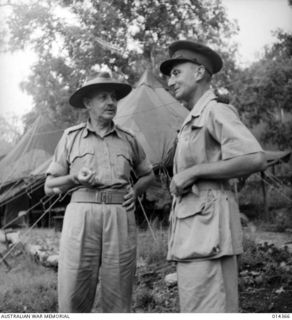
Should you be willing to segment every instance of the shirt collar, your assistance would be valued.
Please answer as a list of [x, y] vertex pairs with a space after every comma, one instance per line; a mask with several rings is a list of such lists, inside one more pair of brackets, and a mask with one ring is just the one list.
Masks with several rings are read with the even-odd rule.
[[199, 116], [210, 101], [216, 99], [214, 92], [210, 89], [203, 94], [194, 106], [190, 113], [193, 117], [197, 117]]
[[[86, 123], [85, 129], [83, 133], [83, 138], [86, 138], [89, 134], [90, 132], [93, 133], [97, 134], [93, 127], [91, 123], [88, 119]], [[115, 123], [113, 121], [113, 128], [106, 134], [108, 135], [113, 133], [115, 132], [120, 138], [120, 133], [117, 129], [117, 127]]]
[[119, 126], [114, 123], [112, 131], [116, 133], [119, 138], [122, 138], [123, 136], [119, 127]]
[[209, 89], [202, 95], [194, 106], [185, 120], [182, 126], [182, 127], [192, 119], [192, 118], [199, 117], [209, 102], [215, 99], [216, 99], [216, 95], [214, 93], [211, 89]]

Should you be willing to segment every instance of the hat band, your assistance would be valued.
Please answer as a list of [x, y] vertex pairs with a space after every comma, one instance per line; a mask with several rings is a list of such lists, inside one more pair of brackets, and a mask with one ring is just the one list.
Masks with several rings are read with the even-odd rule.
[[183, 59], [188, 60], [193, 63], [199, 65], [203, 65], [208, 73], [212, 75], [212, 71], [211, 73], [212, 67], [211, 69], [207, 61], [205, 61], [206, 59], [201, 55], [192, 51], [188, 50], [177, 50], [173, 55], [171, 58], [172, 59]]
[[187, 60], [191, 62], [200, 66], [204, 66], [207, 72], [211, 74], [209, 75], [212, 75], [212, 73], [207, 65], [198, 59], [197, 55], [193, 54], [193, 52], [186, 50], [179, 50], [174, 53], [174, 55], [170, 58], [173, 59], [178, 59]]

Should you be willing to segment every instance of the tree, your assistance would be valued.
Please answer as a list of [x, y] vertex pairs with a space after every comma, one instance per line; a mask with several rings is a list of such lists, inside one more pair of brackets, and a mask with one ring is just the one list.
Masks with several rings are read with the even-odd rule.
[[58, 119], [69, 124], [75, 121], [81, 115], [73, 111], [68, 102], [68, 96], [83, 83], [89, 72], [106, 65], [117, 75], [127, 79], [132, 85], [147, 67], [151, 66], [158, 76], [160, 63], [167, 55], [166, 48], [171, 41], [183, 38], [193, 38], [219, 49], [226, 60], [227, 67], [218, 80], [220, 85], [227, 82], [235, 66], [233, 56], [236, 48], [231, 41], [232, 37], [237, 31], [237, 26], [228, 21], [225, 10], [222, 6], [220, 0], [213, 1], [193, 0], [118, 0], [105, 1], [98, 0], [46, 0], [29, 3], [16, 2], [9, 17], [8, 25], [10, 32], [10, 50], [22, 49], [28, 46], [38, 54], [38, 59], [29, 78], [22, 86], [33, 98], [37, 113], [45, 113], [54, 119]]
[[14, 123], [15, 121], [16, 123], [16, 119], [10, 119], [13, 121], [7, 121], [4, 117], [0, 115], [0, 131], [1, 143], [2, 141], [5, 145], [8, 144], [12, 144], [16, 142], [19, 139], [20, 135], [20, 131]]
[[266, 49], [265, 56], [259, 61], [237, 75], [233, 82], [233, 90], [234, 103], [239, 109], [244, 116], [246, 122], [250, 127], [261, 122], [265, 123], [267, 130], [262, 134], [261, 139], [263, 143], [270, 142], [277, 144], [282, 149], [287, 148], [291, 148], [292, 136], [292, 57], [292, 34], [290, 34], [279, 31], [276, 33], [278, 40], [271, 48]]

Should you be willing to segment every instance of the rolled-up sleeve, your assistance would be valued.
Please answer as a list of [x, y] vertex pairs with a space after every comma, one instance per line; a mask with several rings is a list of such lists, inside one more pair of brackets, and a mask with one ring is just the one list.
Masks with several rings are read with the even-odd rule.
[[54, 155], [52, 161], [47, 170], [47, 175], [60, 176], [67, 175], [69, 172], [69, 167], [67, 159], [68, 159], [67, 138], [67, 137], [66, 133], [64, 133], [59, 142], [55, 150]]
[[209, 113], [210, 121], [208, 121], [208, 130], [211, 135], [221, 146], [222, 156], [222, 160], [233, 158], [244, 155], [263, 151], [262, 148], [256, 139], [250, 131], [241, 121], [236, 110], [233, 106], [222, 104], [218, 104], [211, 108]]
[[138, 140], [136, 138], [133, 146], [134, 148], [134, 170], [137, 177], [140, 177], [149, 174], [152, 170], [153, 169], [152, 165], [147, 157], [145, 152], [142, 146]]

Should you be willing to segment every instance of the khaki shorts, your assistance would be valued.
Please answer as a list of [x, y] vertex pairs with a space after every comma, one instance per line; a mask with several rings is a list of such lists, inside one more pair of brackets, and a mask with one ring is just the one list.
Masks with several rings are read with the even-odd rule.
[[209, 313], [238, 312], [238, 279], [237, 260], [236, 256], [227, 256], [222, 258], [202, 261], [182, 262], [177, 263], [178, 284], [180, 304], [180, 311], [183, 313], [189, 313], [193, 312], [202, 313]]

